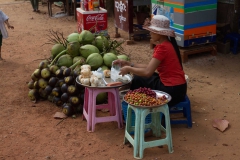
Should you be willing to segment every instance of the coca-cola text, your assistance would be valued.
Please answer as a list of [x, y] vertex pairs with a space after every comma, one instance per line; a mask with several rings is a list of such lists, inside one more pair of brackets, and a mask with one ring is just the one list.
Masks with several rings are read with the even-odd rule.
[[95, 15], [89, 15], [86, 17], [86, 21], [104, 21], [105, 20], [104, 15], [105, 14], [99, 14]]

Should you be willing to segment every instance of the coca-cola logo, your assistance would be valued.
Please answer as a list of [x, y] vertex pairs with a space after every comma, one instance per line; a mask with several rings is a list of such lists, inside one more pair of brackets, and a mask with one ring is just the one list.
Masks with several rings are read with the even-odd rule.
[[103, 21], [104, 19], [104, 14], [98, 14], [96, 15], [89, 15], [86, 17], [86, 21]]

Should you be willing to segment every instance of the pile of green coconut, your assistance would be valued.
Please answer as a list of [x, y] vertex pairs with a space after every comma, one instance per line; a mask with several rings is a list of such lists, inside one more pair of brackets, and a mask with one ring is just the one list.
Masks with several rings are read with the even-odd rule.
[[[77, 84], [75, 80], [78, 75], [80, 75], [82, 65], [86, 64], [90, 65], [92, 71], [97, 70], [100, 66], [103, 70], [110, 69], [113, 61], [119, 59], [129, 60], [129, 56], [124, 53], [122, 47], [123, 41], [119, 42], [103, 35], [96, 35], [87, 30], [84, 30], [80, 33], [72, 33], [65, 38], [62, 33], [58, 32], [50, 31], [50, 35], [48, 35], [49, 41], [52, 45], [51, 52], [48, 59], [41, 61], [38, 66], [31, 75], [31, 79], [28, 83], [29, 92], [28, 97], [35, 103], [40, 99], [45, 99], [56, 104], [57, 106], [62, 107], [62, 111], [68, 116], [81, 112], [84, 101], [84, 87]], [[105, 103], [107, 99], [107, 93], [100, 93], [97, 97], [97, 104]]]
[[[85, 62], [85, 63], [90, 65], [93, 71], [100, 67], [107, 68], [109, 69], [111, 67], [112, 61], [118, 59], [118, 58], [122, 59], [129, 60], [129, 57], [121, 52], [122, 49], [121, 44], [124, 42], [119, 42], [115, 40], [110, 40], [109, 38], [102, 35], [96, 36], [96, 38], [94, 34], [87, 30], [84, 30], [80, 33], [73, 33], [69, 35], [68, 36], [66, 40], [67, 41], [56, 41], [57, 43], [52, 47], [51, 51], [51, 55], [53, 59], [51, 62], [50, 66], [55, 64], [58, 66], [65, 66], [69, 67], [73, 65], [75, 66], [71, 68], [73, 68], [81, 63]], [[79, 62], [80, 63], [75, 63], [75, 62]]]

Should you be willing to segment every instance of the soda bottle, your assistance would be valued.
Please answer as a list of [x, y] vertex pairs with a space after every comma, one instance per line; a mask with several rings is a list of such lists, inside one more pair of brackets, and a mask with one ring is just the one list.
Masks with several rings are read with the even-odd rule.
[[101, 8], [105, 8], [104, 1], [105, 0], [99, 0], [100, 2], [99, 3], [101, 4], [99, 4]]
[[93, 8], [93, 10], [98, 11], [99, 9], [99, 0], [92, 0]]
[[89, 11], [88, 2], [88, 0], [84, 0], [84, 5], [85, 11]]
[[88, 3], [89, 8], [88, 6], [89, 10], [89, 11], [93, 11], [94, 10], [93, 7], [93, 0], [89, 0]]
[[80, 3], [81, 5], [80, 6], [82, 10], [85, 10], [84, 5], [84, 1], [81, 1]]

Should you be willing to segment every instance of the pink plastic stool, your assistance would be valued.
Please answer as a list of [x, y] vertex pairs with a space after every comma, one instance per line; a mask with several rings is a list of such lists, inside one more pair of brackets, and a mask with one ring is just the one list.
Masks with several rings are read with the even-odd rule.
[[[120, 100], [119, 96], [119, 92], [118, 88], [95, 88], [85, 87], [84, 101], [83, 114], [83, 119], [86, 119], [87, 121], [87, 131], [92, 132], [94, 132], [96, 123], [106, 122], [117, 121], [118, 123], [118, 127], [121, 128], [123, 127], [123, 123], [122, 116]], [[108, 104], [103, 104], [97, 105], [96, 102], [96, 98], [99, 93], [103, 93], [101, 92], [107, 92], [108, 94]], [[109, 109], [110, 113], [110, 116], [100, 117], [96, 117], [96, 113], [97, 109]]]

